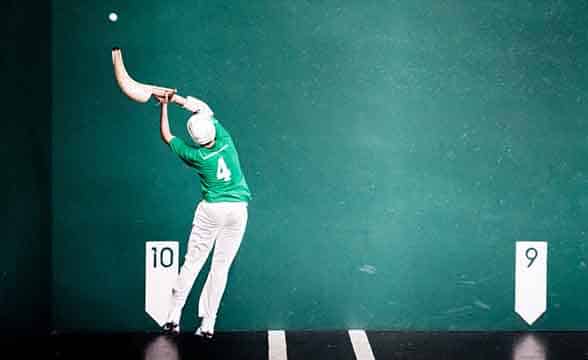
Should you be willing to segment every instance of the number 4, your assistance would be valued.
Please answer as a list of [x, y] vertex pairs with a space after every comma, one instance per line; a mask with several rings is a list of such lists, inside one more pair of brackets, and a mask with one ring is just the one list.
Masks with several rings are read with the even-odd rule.
[[227, 182], [231, 180], [231, 173], [225, 162], [223, 157], [219, 157], [217, 165], [217, 179]]

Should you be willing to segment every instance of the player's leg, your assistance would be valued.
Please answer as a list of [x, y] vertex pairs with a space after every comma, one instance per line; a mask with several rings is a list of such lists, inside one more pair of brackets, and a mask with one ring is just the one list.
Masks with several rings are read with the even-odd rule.
[[239, 249], [246, 227], [248, 216], [247, 207], [246, 203], [225, 204], [224, 214], [225, 222], [219, 232], [215, 246], [210, 270], [199, 300], [199, 315], [202, 319], [202, 325], [197, 331], [205, 335], [212, 336], [220, 303], [226, 287], [229, 271], [235, 257]]
[[179, 325], [181, 316], [182, 310], [196, 278], [211, 251], [219, 230], [220, 224], [209, 208], [209, 204], [205, 202], [201, 202], [198, 206], [195, 214], [192, 229], [187, 246], [187, 252], [178, 277], [172, 291], [172, 296], [168, 318], [168, 323], [172, 325]]

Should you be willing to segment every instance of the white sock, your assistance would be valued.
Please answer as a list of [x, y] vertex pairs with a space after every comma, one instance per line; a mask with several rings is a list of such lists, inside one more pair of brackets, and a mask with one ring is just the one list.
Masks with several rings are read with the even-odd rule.
[[179, 324], [180, 322], [181, 313], [181, 309], [175, 308], [169, 313], [167, 320], [167, 322], [169, 322], [180, 325]]
[[210, 317], [206, 317], [202, 319], [201, 326], [201, 331], [203, 332], [210, 333], [214, 333], [214, 330], [216, 318]]

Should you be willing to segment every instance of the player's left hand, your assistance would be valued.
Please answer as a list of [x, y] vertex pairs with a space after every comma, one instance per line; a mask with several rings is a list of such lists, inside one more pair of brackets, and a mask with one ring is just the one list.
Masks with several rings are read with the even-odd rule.
[[168, 104], [173, 96], [173, 94], [165, 93], [164, 96], [160, 96], [154, 95], [157, 100], [158, 100], [160, 104]]

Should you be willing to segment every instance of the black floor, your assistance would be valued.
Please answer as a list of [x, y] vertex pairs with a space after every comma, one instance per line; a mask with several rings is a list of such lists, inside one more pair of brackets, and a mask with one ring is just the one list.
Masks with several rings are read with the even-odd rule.
[[[152, 360], [197, 359], [268, 359], [267, 332], [217, 333], [212, 341], [205, 341], [188, 333], [173, 337], [150, 333], [100, 334], [66, 334], [42, 336], [12, 335], [5, 334], [0, 337], [1, 359], [20, 359], [30, 356], [35, 359], [148, 359]], [[456, 360], [482, 360], [486, 359], [521, 360], [544, 360], [551, 359], [574, 360], [588, 360], [588, 333], [578, 332], [493, 333], [477, 332], [368, 332], [367, 334], [375, 359]], [[334, 332], [286, 332], [288, 360], [333, 359], [355, 359], [354, 350], [346, 331]], [[8, 354], [11, 349], [16, 351], [16, 356]]]

